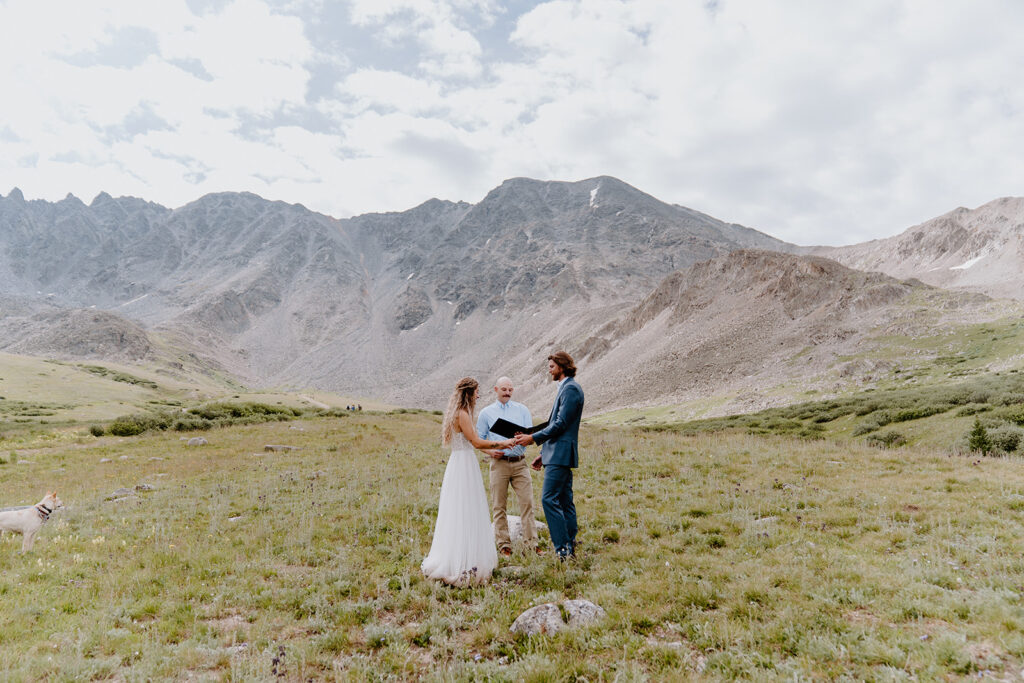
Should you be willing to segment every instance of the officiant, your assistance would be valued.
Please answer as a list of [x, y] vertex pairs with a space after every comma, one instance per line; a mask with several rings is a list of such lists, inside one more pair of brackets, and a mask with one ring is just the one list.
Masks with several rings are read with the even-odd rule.
[[[522, 525], [523, 540], [528, 548], [537, 549], [537, 536], [533, 510], [532, 481], [525, 455], [525, 447], [518, 445], [508, 450], [495, 449], [484, 451], [491, 456], [489, 478], [495, 538], [499, 553], [505, 556], [513, 554], [506, 511], [509, 485], [517, 495]], [[499, 440], [503, 438], [491, 432], [491, 427], [500, 419], [528, 428], [533, 425], [531, 414], [525, 405], [511, 400], [514, 389], [511, 378], [501, 377], [493, 387], [497, 399], [480, 411], [476, 426], [479, 437], [488, 440]]]

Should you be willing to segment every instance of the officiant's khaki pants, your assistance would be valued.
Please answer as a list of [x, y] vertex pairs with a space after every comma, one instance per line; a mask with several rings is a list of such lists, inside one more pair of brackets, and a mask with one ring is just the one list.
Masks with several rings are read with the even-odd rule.
[[511, 543], [506, 512], [509, 485], [511, 485], [517, 497], [522, 524], [523, 539], [528, 547], [535, 547], [537, 543], [536, 527], [533, 514], [532, 483], [526, 457], [516, 462], [492, 459], [490, 465], [490, 486], [496, 543], [498, 548], [511, 548]]

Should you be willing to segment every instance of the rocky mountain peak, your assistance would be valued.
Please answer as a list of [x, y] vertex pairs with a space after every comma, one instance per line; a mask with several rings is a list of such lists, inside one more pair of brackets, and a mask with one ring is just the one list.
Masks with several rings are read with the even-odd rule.
[[104, 191], [102, 191], [97, 194], [89, 205], [91, 209], [92, 208], [108, 202], [113, 201], [113, 199], [111, 195]]
[[859, 270], [876, 270], [901, 278], [913, 277], [930, 284], [948, 288], [960, 288], [996, 296], [1024, 298], [1024, 197], [1004, 197], [989, 202], [975, 209], [960, 207], [940, 216], [910, 228], [894, 237], [839, 248], [825, 247], [812, 248], [809, 252], [831, 258]]
[[19, 202], [25, 202], [24, 196], [22, 192], [18, 187], [14, 187], [10, 192], [7, 197], [8, 200]]

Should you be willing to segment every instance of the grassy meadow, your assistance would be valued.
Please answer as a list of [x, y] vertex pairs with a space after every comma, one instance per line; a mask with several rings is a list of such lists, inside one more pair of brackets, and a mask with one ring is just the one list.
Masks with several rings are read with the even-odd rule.
[[[522, 552], [503, 560], [488, 586], [455, 590], [423, 579], [417, 568], [428, 548], [447, 453], [438, 445], [439, 417], [426, 412], [364, 412], [208, 429], [206, 446], [191, 447], [173, 430], [128, 437], [92, 437], [84, 427], [67, 428], [60, 438], [19, 450], [0, 467], [0, 507], [35, 503], [47, 489], [56, 489], [66, 505], [40, 533], [33, 551], [22, 556], [19, 536], [0, 539], [0, 680], [525, 680], [530, 681], [712, 679], [920, 680], [973, 678], [1018, 679], [1024, 664], [1024, 478], [1019, 457], [977, 458], [920, 446], [881, 450], [856, 441], [811, 440], [795, 435], [584, 427], [576, 486], [581, 545], [578, 559], [567, 564]], [[603, 606], [609, 616], [601, 625], [551, 636], [519, 637], [508, 630], [515, 617], [533, 604], [582, 597]], [[297, 450], [266, 453], [265, 444], [289, 444]], [[120, 488], [132, 489], [132, 495], [109, 499]]]

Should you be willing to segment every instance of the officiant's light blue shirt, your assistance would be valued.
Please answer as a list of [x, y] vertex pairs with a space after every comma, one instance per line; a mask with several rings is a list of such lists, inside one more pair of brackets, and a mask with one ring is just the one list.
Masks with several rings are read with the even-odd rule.
[[[506, 404], [496, 401], [482, 409], [479, 415], [476, 426], [479, 438], [489, 440], [503, 440], [507, 438], [491, 432], [490, 427], [500, 418], [525, 427], [529, 427], [533, 425], [531, 414], [524, 404], [509, 400]], [[511, 449], [503, 451], [505, 455], [514, 456], [525, 455], [525, 447], [516, 445]]]

